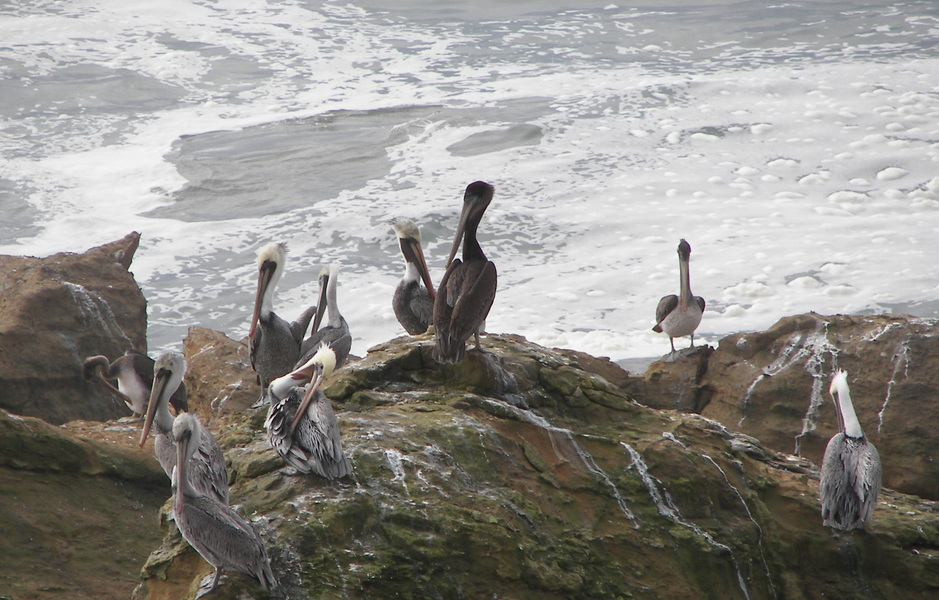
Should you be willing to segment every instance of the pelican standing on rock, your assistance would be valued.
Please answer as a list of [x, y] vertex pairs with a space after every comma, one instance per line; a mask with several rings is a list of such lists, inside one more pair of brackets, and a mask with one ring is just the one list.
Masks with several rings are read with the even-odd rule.
[[[447, 264], [447, 270], [438, 288], [434, 305], [435, 345], [433, 356], [437, 362], [459, 363], [464, 357], [466, 351], [465, 342], [471, 335], [475, 336], [476, 348], [481, 351], [479, 336], [495, 297], [497, 286], [497, 272], [494, 263], [488, 260], [479, 245], [476, 234], [479, 223], [494, 194], [494, 187], [480, 180], [468, 185], [464, 195], [464, 204]], [[454, 258], [462, 240], [462, 261]]]
[[176, 522], [181, 534], [198, 553], [215, 568], [214, 579], [206, 592], [216, 589], [222, 569], [234, 569], [255, 578], [266, 591], [277, 586], [263, 541], [253, 526], [228, 505], [198, 491], [189, 480], [191, 460], [201, 443], [203, 428], [196, 417], [185, 412], [175, 419], [172, 430], [177, 449], [177, 463], [175, 472], [173, 504]]
[[258, 278], [255, 304], [249, 334], [249, 355], [252, 366], [259, 376], [262, 394], [272, 380], [290, 371], [298, 360], [303, 336], [316, 310], [314, 305], [303, 312], [298, 320], [290, 324], [273, 312], [273, 292], [283, 273], [286, 256], [286, 246], [282, 243], [270, 243], [261, 248], [257, 256]]
[[[154, 360], [145, 354], [133, 349], [128, 349], [123, 356], [110, 363], [106, 356], [98, 355], [86, 358], [83, 365], [84, 377], [89, 380], [97, 376], [96, 381], [100, 382], [112, 392], [118, 395], [135, 414], [143, 416], [146, 411], [154, 374]], [[186, 386], [182, 383], [169, 400], [177, 412], [188, 410]], [[109, 382], [113, 379], [117, 379], [117, 388]]]
[[[166, 474], [172, 480], [172, 471], [177, 461], [176, 448], [172, 433], [174, 419], [168, 409], [168, 399], [181, 384], [187, 367], [184, 357], [181, 353], [170, 351], [161, 355], [157, 360], [154, 367], [155, 372], [144, 424], [139, 444], [143, 447], [152, 426], [156, 429], [154, 444], [155, 456]], [[198, 443], [191, 455], [189, 466], [189, 479], [195, 489], [201, 494], [213, 497], [226, 505], [229, 501], [228, 474], [224, 455], [215, 438], [208, 430], [203, 430]]]
[[303, 473], [313, 472], [327, 479], [339, 478], [351, 473], [352, 467], [342, 448], [337, 419], [330, 402], [320, 388], [323, 380], [331, 374], [337, 360], [331, 347], [324, 344], [311, 359], [297, 369], [271, 383], [269, 394], [271, 404], [265, 424], [271, 446], [291, 466]]
[[[339, 267], [335, 265], [330, 265], [323, 268], [319, 276], [320, 293], [316, 313], [310, 335], [302, 344], [300, 359], [291, 367], [294, 369], [308, 362], [319, 350], [323, 344], [329, 345], [335, 353], [336, 359], [335, 369], [341, 367], [346, 361], [351, 350], [352, 338], [348, 324], [339, 311], [337, 303], [337, 284]], [[327, 324], [321, 329], [319, 328], [324, 312], [328, 312]]]
[[[417, 225], [407, 218], [397, 217], [390, 221], [399, 241], [400, 248], [406, 262], [405, 274], [395, 290], [392, 303], [395, 314], [399, 322], [410, 335], [422, 335], [433, 322], [433, 313], [435, 294], [421, 246], [421, 236]], [[422, 280], [425, 287], [421, 287]]]
[[846, 371], [840, 370], [834, 376], [829, 390], [837, 409], [841, 431], [832, 437], [826, 448], [822, 464], [819, 487], [821, 510], [824, 525], [835, 529], [846, 530], [861, 528], [870, 521], [881, 489], [882, 469], [878, 451], [864, 436], [851, 400]]
[[700, 296], [693, 296], [690, 285], [689, 264], [691, 248], [686, 240], [681, 239], [678, 248], [680, 275], [680, 294], [664, 296], [659, 302], [656, 311], [656, 324], [652, 330], [656, 332], [665, 332], [669, 336], [671, 348], [671, 355], [676, 355], [673, 338], [691, 335], [691, 344], [689, 348], [694, 348], [694, 332], [700, 323], [706, 304], [704, 298]]

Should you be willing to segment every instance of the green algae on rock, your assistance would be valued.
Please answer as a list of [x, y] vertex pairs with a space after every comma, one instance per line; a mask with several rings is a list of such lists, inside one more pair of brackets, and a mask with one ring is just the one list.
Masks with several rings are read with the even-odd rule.
[[[470, 351], [463, 364], [439, 366], [429, 357], [431, 339], [426, 336], [392, 340], [335, 373], [324, 388], [337, 410], [345, 448], [355, 470], [351, 477], [332, 482], [284, 473], [267, 446], [252, 410], [214, 415], [220, 439], [238, 439], [228, 450], [233, 482], [232, 501], [260, 530], [288, 598], [742, 598], [812, 598], [835, 591], [847, 596], [926, 598], [935, 592], [935, 534], [939, 521], [935, 505], [887, 491], [866, 531], [836, 537], [822, 527], [817, 504], [817, 474], [809, 461], [765, 451], [758, 442], [699, 416], [642, 408], [623, 391], [564, 353], [542, 348], [516, 336], [487, 336], [485, 355]], [[159, 568], [147, 568], [134, 598], [158, 599], [192, 589], [209, 570], [189, 566], [190, 554], [164, 550]], [[212, 352], [244, 352], [237, 342], [204, 331], [190, 334], [208, 345], [186, 344], [186, 354], [200, 354], [210, 366]], [[239, 574], [231, 574], [212, 598], [267, 597]], [[173, 547], [173, 527], [167, 522], [167, 543]], [[210, 390], [202, 402], [218, 397]]]

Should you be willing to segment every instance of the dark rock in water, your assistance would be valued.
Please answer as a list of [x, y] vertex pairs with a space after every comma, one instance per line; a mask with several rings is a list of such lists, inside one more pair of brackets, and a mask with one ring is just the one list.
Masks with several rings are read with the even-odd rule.
[[120, 240], [89, 250], [83, 254], [63, 253], [43, 258], [0, 256], [0, 407], [14, 414], [34, 416], [55, 424], [77, 419], [104, 420], [130, 415], [124, 403], [82, 377], [82, 363], [87, 356], [103, 354], [114, 360], [130, 348], [146, 351], [146, 300], [127, 268], [139, 242], [139, 234], [133, 233]]
[[[652, 365], [643, 380], [644, 387], [634, 384], [639, 401], [654, 406], [663, 399], [676, 398], [676, 409], [694, 411], [758, 439], [773, 450], [801, 455], [819, 465], [828, 441], [838, 430], [837, 412], [828, 391], [834, 369], [846, 369], [853, 402], [864, 433], [879, 450], [883, 467], [883, 486], [939, 501], [939, 434], [939, 339], [935, 336], [937, 321], [905, 316], [822, 316], [815, 313], [784, 318], [765, 332], [735, 334], [722, 339], [717, 350], [709, 356], [703, 374], [695, 356], [669, 364], [660, 361]], [[677, 400], [682, 393], [693, 400], [682, 403]]]
[[[548, 350], [516, 336], [485, 336], [483, 354], [471, 350], [459, 365], [439, 365], [431, 358], [432, 337], [402, 337], [373, 348], [366, 357], [337, 371], [324, 386], [337, 411], [345, 450], [353, 465], [353, 476], [335, 482], [283, 473], [283, 463], [267, 445], [262, 426], [265, 411], [240, 408], [256, 400], [256, 386], [241, 389], [251, 373], [242, 344], [204, 330], [191, 330], [186, 345], [193, 391], [189, 401], [210, 420], [230, 463], [233, 505], [260, 530], [283, 588], [281, 595], [266, 596], [249, 578], [231, 572], [211, 597], [219, 599], [286, 597], [294, 599], [475, 598], [551, 599], [660, 598], [762, 599], [840, 597], [931, 598], [939, 587], [939, 507], [886, 489], [867, 530], [835, 535], [822, 526], [817, 497], [817, 470], [810, 461], [769, 451], [754, 437], [739, 434], [698, 415], [648, 409], [594, 371], [608, 367], [570, 353]], [[135, 600], [194, 598], [198, 582], [213, 570], [180, 540], [171, 522], [164, 522], [165, 542], [147, 561]]]

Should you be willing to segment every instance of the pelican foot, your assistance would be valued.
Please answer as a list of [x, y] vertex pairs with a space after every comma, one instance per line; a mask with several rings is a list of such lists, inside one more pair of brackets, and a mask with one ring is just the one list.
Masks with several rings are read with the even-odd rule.
[[264, 407], [269, 404], [266, 393], [262, 393], [258, 400], [250, 406], [250, 409], [259, 409]]
[[697, 353], [700, 347], [696, 346], [691, 346], [678, 352], [682, 356], [691, 356]]
[[681, 355], [680, 351], [674, 351], [669, 353], [663, 361], [664, 363], [669, 364], [676, 362]]
[[297, 469], [293, 467], [285, 467], [278, 472], [282, 475], [291, 477], [300, 476], [304, 474], [304, 473]]
[[201, 580], [197, 592], [195, 596], [196, 600], [212, 592], [218, 585], [220, 578], [218, 572], [216, 572], [208, 575]]

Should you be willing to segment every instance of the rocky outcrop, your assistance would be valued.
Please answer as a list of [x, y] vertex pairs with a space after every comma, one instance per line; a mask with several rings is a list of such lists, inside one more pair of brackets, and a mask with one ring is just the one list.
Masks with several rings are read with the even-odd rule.
[[21, 600], [64, 598], [88, 598], [122, 600], [130, 596], [138, 580], [138, 573], [149, 552], [160, 543], [159, 507], [170, 492], [169, 481], [153, 458], [152, 449], [139, 450], [133, 440], [139, 437], [139, 422], [75, 422], [62, 429], [35, 418], [14, 416], [0, 409], [0, 591], [0, 597]]
[[128, 267], [139, 242], [139, 234], [133, 233], [120, 240], [89, 250], [83, 254], [62, 253], [43, 258], [0, 256], [0, 407], [14, 414], [39, 417], [55, 425], [77, 419], [104, 420], [128, 415], [128, 411], [122, 401], [82, 378], [82, 362], [86, 356], [103, 354], [114, 360], [131, 347], [146, 352], [146, 302]]
[[737, 334], [722, 339], [716, 351], [689, 356], [674, 363], [656, 362], [633, 388], [644, 403], [672, 404], [676, 408], [699, 413], [760, 440], [769, 448], [802, 456], [820, 464], [828, 440], [838, 431], [838, 419], [828, 389], [834, 369], [846, 369], [854, 405], [865, 434], [879, 450], [884, 470], [884, 486], [939, 501], [939, 441], [939, 351], [935, 321], [898, 315], [855, 316], [827, 316], [809, 314], [784, 318], [765, 332]]
[[[867, 530], [836, 534], [822, 527], [817, 499], [817, 474], [811, 461], [766, 451], [759, 442], [697, 415], [647, 409], [595, 371], [609, 367], [570, 353], [554, 352], [513, 336], [486, 336], [487, 354], [472, 352], [458, 365], [437, 365], [432, 359], [430, 336], [389, 341], [331, 376], [325, 390], [337, 409], [344, 447], [354, 466], [354, 476], [336, 482], [282, 473], [283, 464], [263, 437], [264, 410], [230, 409], [256, 400], [256, 388], [246, 390], [243, 375], [207, 386], [191, 385], [190, 403], [209, 416], [230, 464], [233, 503], [260, 530], [283, 588], [281, 598], [511, 598], [515, 599], [676, 598], [817, 598], [826, 597], [933, 598], [939, 589], [939, 510], [934, 503], [886, 490]], [[181, 539], [166, 519], [164, 543], [148, 560], [134, 598], [141, 600], [192, 598], [210, 568]], [[246, 347], [206, 330], [192, 330], [184, 347], [191, 364], [188, 383], [205, 382], [216, 369], [246, 364]], [[233, 573], [211, 597], [221, 599], [267, 597], [247, 577]]]

